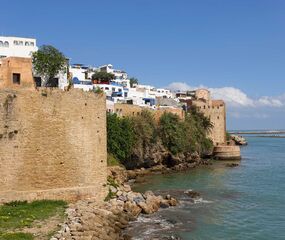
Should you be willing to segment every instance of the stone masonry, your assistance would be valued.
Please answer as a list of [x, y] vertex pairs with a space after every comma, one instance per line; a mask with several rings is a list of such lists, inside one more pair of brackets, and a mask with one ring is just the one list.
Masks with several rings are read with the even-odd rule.
[[16, 89], [0, 90], [0, 170], [1, 174], [0, 183], [0, 202], [5, 202], [15, 200], [58, 199], [73, 201], [80, 199], [93, 198], [102, 199], [106, 192], [104, 185], [106, 181], [107, 169], [106, 157], [107, 153], [106, 144], [106, 111], [105, 96], [76, 89], [68, 91], [63, 91], [56, 89], [42, 89], [36, 90]]

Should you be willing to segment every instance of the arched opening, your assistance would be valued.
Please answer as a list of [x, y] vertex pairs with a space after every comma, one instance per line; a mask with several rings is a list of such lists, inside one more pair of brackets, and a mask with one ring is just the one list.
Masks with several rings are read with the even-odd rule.
[[4, 42], [4, 47], [9, 47], [9, 42], [7, 41]]

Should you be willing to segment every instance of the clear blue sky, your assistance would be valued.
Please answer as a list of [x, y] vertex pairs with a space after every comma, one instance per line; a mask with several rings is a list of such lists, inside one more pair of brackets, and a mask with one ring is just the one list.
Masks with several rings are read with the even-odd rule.
[[[117, 68], [121, 68], [144, 83], [159, 86], [166, 86], [173, 82], [182, 82], [192, 86], [202, 85], [213, 88], [232, 87], [240, 89], [252, 99], [258, 99], [263, 96], [279, 96], [285, 93], [285, 0], [279, 0], [135, 0], [113, 0], [103, 1], [89, 0], [81, 1], [51, 0], [47, 1], [21, 0], [1, 1], [0, 12], [0, 35], [10, 35], [34, 37], [38, 39], [38, 45], [47, 44], [54, 45], [71, 58], [72, 62], [96, 65], [111, 63]], [[246, 128], [245, 126], [232, 126]], [[265, 128], [270, 126], [260, 126]]]

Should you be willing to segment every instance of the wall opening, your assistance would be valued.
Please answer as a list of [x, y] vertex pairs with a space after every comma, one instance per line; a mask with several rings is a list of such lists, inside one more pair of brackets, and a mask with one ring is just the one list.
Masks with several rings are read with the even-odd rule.
[[19, 73], [13, 73], [13, 77], [12, 81], [13, 79], [13, 84], [20, 84], [21, 76]]

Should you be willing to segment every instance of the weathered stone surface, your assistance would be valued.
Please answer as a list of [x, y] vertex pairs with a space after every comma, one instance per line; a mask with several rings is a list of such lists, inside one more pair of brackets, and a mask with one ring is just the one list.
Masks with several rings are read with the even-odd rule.
[[91, 92], [84, 92], [78, 89], [72, 89], [68, 92], [57, 89], [50, 89], [30, 90], [21, 89], [17, 90], [0, 90], [0, 146], [0, 171], [3, 177], [0, 178], [0, 203], [14, 200], [55, 199], [62, 199], [74, 201], [91, 197], [98, 197], [103, 199], [106, 193], [103, 187], [107, 177], [106, 148], [106, 110], [105, 97]]
[[124, 209], [128, 212], [135, 217], [136, 217], [140, 214], [142, 210], [136, 203], [129, 201], [128, 200], [125, 204]]

